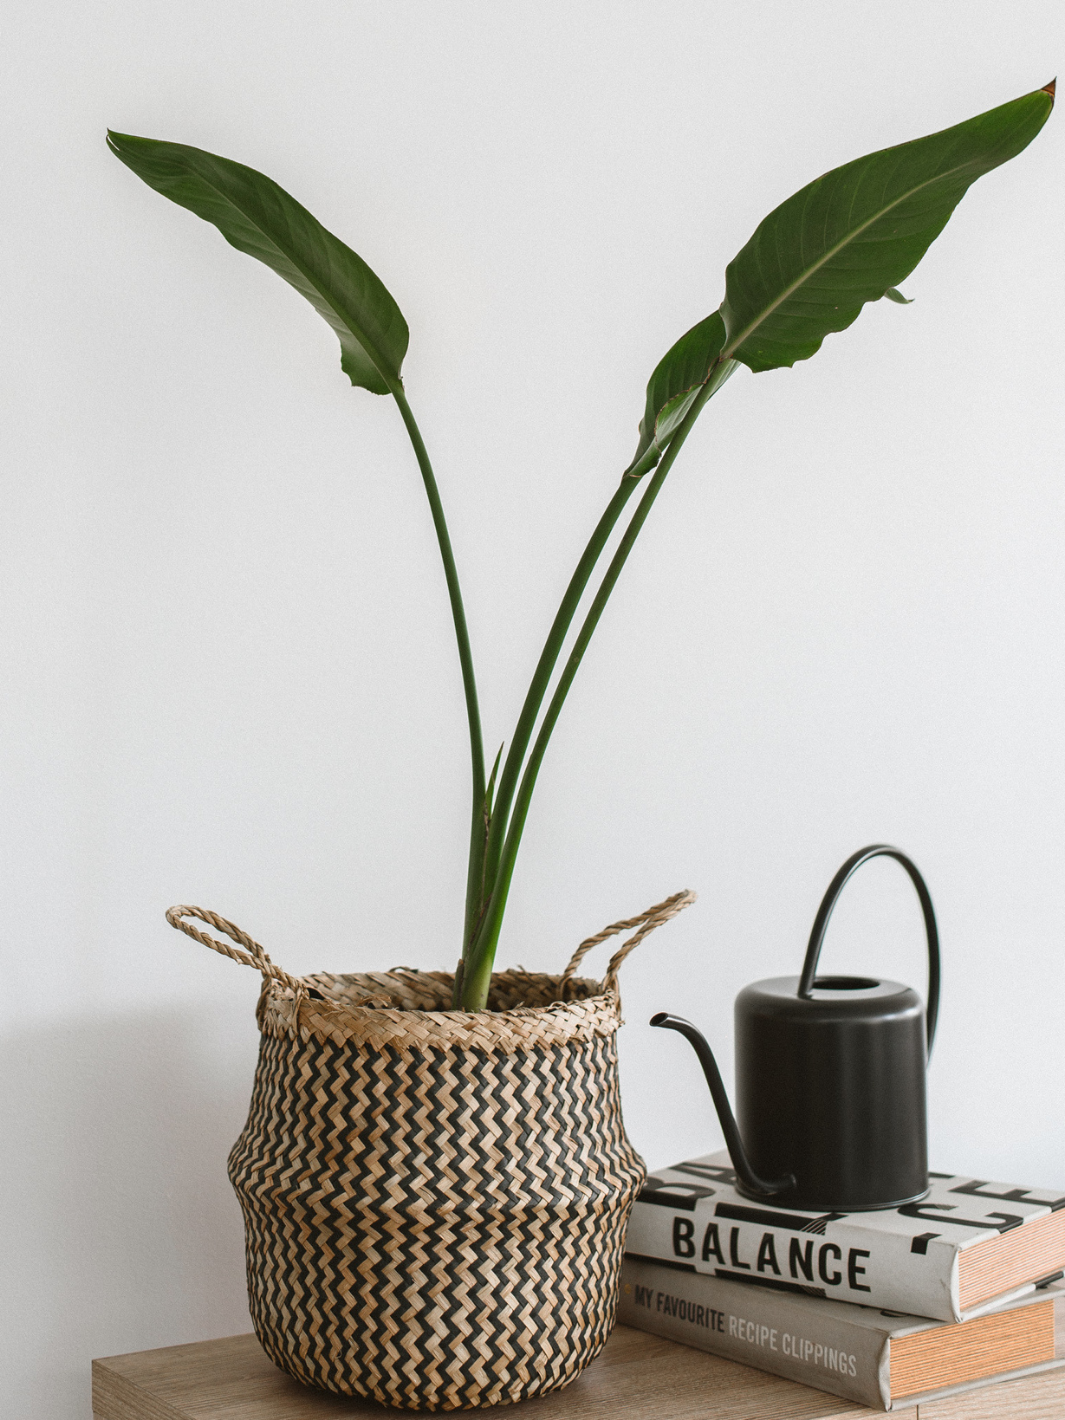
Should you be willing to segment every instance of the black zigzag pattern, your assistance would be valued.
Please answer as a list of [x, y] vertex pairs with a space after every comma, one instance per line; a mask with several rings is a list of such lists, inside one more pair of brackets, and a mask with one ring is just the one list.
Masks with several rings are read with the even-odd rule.
[[262, 1347], [278, 1366], [306, 1384], [414, 1410], [474, 1408], [529, 1398], [565, 1386], [600, 1352], [612, 1327], [625, 1224], [645, 1169], [623, 1133], [614, 1036], [514, 1051], [368, 1049], [356, 1042], [264, 1034], [248, 1122], [232, 1152], [228, 1168], [245, 1216], [251, 1312]]

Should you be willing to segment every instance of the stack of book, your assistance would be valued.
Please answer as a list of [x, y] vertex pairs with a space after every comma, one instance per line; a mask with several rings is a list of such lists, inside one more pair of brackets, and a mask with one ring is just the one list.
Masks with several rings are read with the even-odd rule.
[[1065, 1195], [933, 1173], [927, 1198], [892, 1210], [816, 1214], [752, 1202], [738, 1193], [727, 1152], [681, 1163], [649, 1177], [633, 1212], [627, 1236], [618, 1321], [885, 1411], [1065, 1364]]

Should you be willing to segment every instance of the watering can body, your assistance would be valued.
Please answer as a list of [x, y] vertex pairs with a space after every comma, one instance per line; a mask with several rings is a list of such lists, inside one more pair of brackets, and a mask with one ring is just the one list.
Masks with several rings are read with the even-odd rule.
[[[696, 1050], [712, 1094], [736, 1174], [737, 1190], [752, 1199], [814, 1212], [838, 1212], [895, 1207], [920, 1199], [928, 1190], [925, 1074], [938, 1011], [939, 981], [938, 935], [929, 891], [915, 865], [896, 848], [874, 844], [850, 857], [833, 879], [815, 920], [801, 976], [772, 978], [744, 987], [735, 1002], [736, 1117], [732, 1112], [711, 1048], [691, 1022], [660, 1012], [650, 1023], [683, 1033]], [[843, 885], [860, 865], [876, 856], [889, 856], [903, 865], [917, 890], [925, 920], [929, 959], [928, 1007], [913, 989], [890, 980], [815, 974], [827, 923]]]
[[753, 983], [740, 992], [735, 1004], [736, 1111], [741, 1138], [753, 1171], [764, 1179], [791, 1175], [795, 1183], [772, 1194], [773, 1205], [844, 1211], [895, 1206], [918, 1199], [927, 1191], [926, 1114], [926, 1021], [924, 1004], [916, 992], [896, 982], [842, 977], [815, 979], [809, 999], [798, 996], [799, 977], [783, 977]]

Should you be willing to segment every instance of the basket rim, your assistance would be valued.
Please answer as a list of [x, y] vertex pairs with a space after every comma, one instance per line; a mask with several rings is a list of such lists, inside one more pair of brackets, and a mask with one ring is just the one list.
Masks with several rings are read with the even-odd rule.
[[[570, 1005], [618, 993], [602, 981], [594, 978], [567, 976], [562, 973], [533, 971], [517, 966], [492, 973], [492, 995], [525, 982], [551, 986], [560, 994], [553, 1000], [534, 1006], [518, 1005], [499, 1008], [486, 1007], [476, 1014], [487, 1016], [500, 1016], [516, 1011], [541, 1011], [557, 1004]], [[334, 972], [324, 971], [307, 974], [301, 980], [312, 989], [318, 982], [383, 983], [392, 980], [399, 983], [434, 982], [449, 990], [454, 984], [455, 972], [397, 966], [381, 972]], [[365, 1010], [422, 1011], [464, 1019], [475, 1013], [461, 1009], [395, 1005], [377, 1006], [368, 1001], [364, 1006], [354, 1000], [351, 1005]]]
[[529, 981], [574, 993], [570, 999], [559, 998], [536, 1005], [517, 1004], [506, 1008], [476, 1012], [416, 1005], [346, 1002], [319, 995], [315, 987], [339, 980], [386, 988], [391, 980], [399, 985], [431, 982], [440, 987], [450, 987], [455, 974], [399, 967], [383, 973], [315, 973], [301, 978], [306, 990], [298, 995], [282, 982], [267, 979], [259, 1000], [257, 1019], [263, 1034], [325, 1039], [404, 1050], [475, 1049], [515, 1051], [585, 1039], [612, 1037], [622, 1023], [617, 991], [597, 980], [515, 969], [494, 974], [499, 989]]

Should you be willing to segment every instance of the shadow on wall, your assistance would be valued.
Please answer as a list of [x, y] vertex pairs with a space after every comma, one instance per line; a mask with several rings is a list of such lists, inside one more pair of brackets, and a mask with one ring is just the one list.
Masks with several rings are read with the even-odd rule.
[[93, 1357], [251, 1330], [246, 1305], [241, 1217], [225, 1172], [226, 1156], [246, 1117], [257, 1045], [254, 1022], [196, 1002], [186, 1012], [171, 1009], [56, 1024], [9, 1038], [0, 1046], [0, 1204], [3, 1220], [2, 1352], [8, 1353], [0, 1367], [0, 1414], [26, 1420], [82, 1420], [90, 1415], [88, 1362]]

